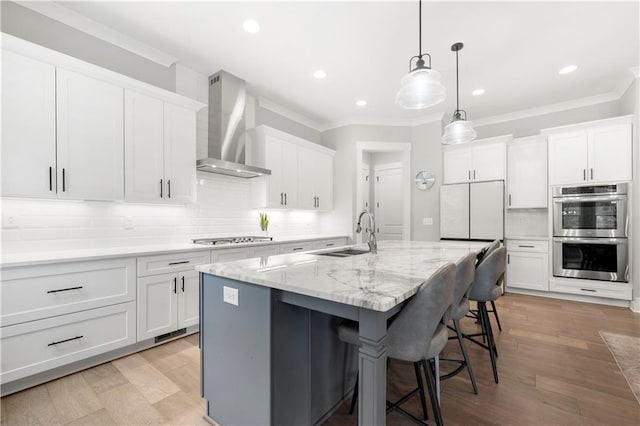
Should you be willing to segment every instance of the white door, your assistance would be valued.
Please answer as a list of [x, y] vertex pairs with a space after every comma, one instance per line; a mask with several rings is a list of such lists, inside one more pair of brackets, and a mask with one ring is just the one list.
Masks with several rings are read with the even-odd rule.
[[632, 132], [630, 124], [623, 124], [588, 131], [589, 180], [596, 182], [628, 181], [632, 180]]
[[293, 143], [282, 141], [282, 185], [284, 193], [284, 207], [291, 209], [298, 207], [298, 146]]
[[2, 55], [2, 149], [2, 196], [56, 197], [56, 182], [55, 85], [55, 67], [3, 50]]
[[178, 273], [178, 323], [177, 328], [180, 329], [198, 324], [199, 320], [199, 273], [196, 271], [190, 271], [186, 272]]
[[471, 179], [475, 182], [497, 180], [505, 180], [505, 143], [495, 143], [493, 144], [483, 144], [472, 147], [473, 168], [472, 169]]
[[297, 166], [299, 179], [298, 180], [298, 207], [301, 209], [306, 209], [311, 210], [316, 209], [316, 199], [317, 195], [315, 189], [316, 181], [319, 179], [316, 164], [316, 153], [312, 150], [300, 147], [298, 151], [298, 162]]
[[160, 202], [164, 195], [164, 114], [163, 101], [125, 89], [125, 142], [125, 200], [133, 202]]
[[523, 140], [516, 139], [508, 147], [507, 208], [547, 208], [547, 148], [545, 139], [536, 137], [531, 139]]
[[177, 317], [177, 304], [178, 278], [177, 274], [164, 274], [138, 278], [137, 301], [137, 319], [138, 327], [137, 340], [141, 341], [174, 331], [178, 328]]
[[374, 167], [375, 177], [375, 194], [376, 212], [375, 217], [377, 228], [377, 240], [401, 240], [403, 237], [403, 200], [402, 179], [403, 171], [401, 165], [387, 166]]
[[317, 152], [315, 155], [315, 193], [317, 197], [317, 209], [319, 210], [328, 211], [333, 209], [333, 156], [326, 154]]
[[587, 131], [580, 131], [565, 134], [549, 135], [548, 140], [549, 162], [548, 160], [549, 172], [549, 185], [574, 184], [585, 183], [587, 180], [587, 165], [588, 161], [587, 138]]
[[520, 288], [544, 291], [549, 291], [548, 262], [548, 255], [544, 253], [509, 252], [508, 255], [508, 263], [506, 271], [506, 288]]
[[124, 132], [123, 89], [113, 85], [78, 74], [58, 68], [57, 73], [57, 148], [59, 195], [64, 198], [96, 200], [122, 200], [124, 196]]
[[443, 150], [443, 171], [444, 175], [443, 180], [443, 184], [451, 184], [468, 182], [471, 180], [472, 162], [472, 151], [470, 147], [445, 147]]
[[267, 194], [266, 207], [279, 208], [284, 208], [284, 193], [282, 184], [283, 176], [283, 153], [283, 142], [268, 135], [265, 139], [265, 168], [271, 170], [271, 175], [265, 177], [267, 189]]
[[442, 185], [440, 189], [440, 238], [469, 239], [469, 184], [457, 184], [453, 185]]
[[195, 199], [196, 170], [195, 166], [196, 158], [196, 115], [194, 111], [164, 102], [164, 176], [166, 180], [166, 187], [165, 200], [171, 203], [184, 204], [193, 203]]
[[470, 183], [470, 238], [486, 240], [503, 239], [504, 225], [504, 185], [503, 181], [491, 181], [491, 182]]

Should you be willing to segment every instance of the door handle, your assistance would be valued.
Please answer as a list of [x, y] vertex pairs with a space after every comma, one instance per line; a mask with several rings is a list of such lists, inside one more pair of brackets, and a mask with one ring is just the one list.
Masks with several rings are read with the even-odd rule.
[[171, 190], [170, 181], [171, 183], [170, 179], [168, 180], [167, 181], [167, 194], [168, 198], [171, 198]]
[[47, 346], [54, 346], [63, 343], [76, 340], [81, 339], [85, 336], [81, 335], [79, 336], [78, 336], [71, 338], [53, 342], [48, 344]]
[[177, 277], [174, 277], [174, 284], [173, 291], [175, 295], [177, 292]]
[[593, 174], [593, 168], [590, 168], [590, 179], [592, 180], [594, 179]]
[[507, 264], [510, 264], [510, 254], [508, 254], [507, 257]]
[[471, 180], [471, 170], [468, 170], [468, 179]]
[[66, 183], [65, 176], [66, 172], [64, 167], [62, 170], [62, 191], [65, 192], [66, 192]]
[[160, 179], [160, 198], [163, 198], [163, 179]]
[[287, 194], [285, 191], [284, 196], [284, 204], [286, 207], [287, 203]]
[[511, 199], [512, 197], [510, 193], [508, 196], [508, 205], [511, 206]]
[[473, 180], [477, 179], [476, 178], [476, 171], [474, 168], [473, 173]]
[[532, 245], [518, 245], [518, 247], [523, 248], [534, 248], [534, 246]]
[[583, 180], [586, 181], [586, 169], [583, 169]]
[[53, 167], [50, 166], [49, 169], [49, 190], [52, 191], [53, 191], [53, 185], [52, 177]]
[[281, 203], [279, 204], [284, 205], [284, 201], [282, 200], [284, 200], [282, 191], [280, 194], [281, 199]]
[[319, 200], [319, 195], [317, 198], [317, 206], [319, 209], [320, 205]]
[[182, 287], [181, 287], [183, 294], [185, 291], [185, 278], [186, 277], [182, 276]]
[[82, 289], [84, 287], [82, 286], [76, 286], [74, 287], [67, 288], [52, 290], [50, 290], [46, 292], [47, 294], [54, 293], [69, 291]]
[[187, 261], [183, 261], [171, 262], [168, 263], [169, 266], [176, 265], [185, 264], [189, 264], [190, 262], [188, 259]]

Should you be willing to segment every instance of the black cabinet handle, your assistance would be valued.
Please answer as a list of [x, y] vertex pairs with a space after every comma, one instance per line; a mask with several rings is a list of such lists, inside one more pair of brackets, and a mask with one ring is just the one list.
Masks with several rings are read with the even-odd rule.
[[471, 170], [469, 170], [468, 173], [468, 179], [471, 180]]
[[287, 194], [285, 191], [284, 196], [284, 204], [286, 207], [287, 203]]
[[296, 247], [292, 249], [292, 251], [296, 251], [303, 250], [303, 247]]
[[317, 206], [319, 209], [320, 206], [320, 202], [319, 201], [320, 199], [318, 195], [317, 200]]
[[476, 171], [474, 168], [473, 173], [473, 180], [477, 179], [476, 178]]
[[75, 337], [59, 341], [56, 341], [48, 344], [47, 346], [54, 346], [63, 343], [71, 341], [80, 339], [84, 337], [85, 336], [81, 335]]
[[168, 263], [169, 266], [183, 264], [187, 264], [191, 262], [188, 260], [186, 261], [172, 262]]
[[174, 277], [174, 286], [173, 290], [174, 294], [177, 294], [177, 277]]
[[334, 246], [334, 243], [328, 243], [327, 242], [326, 247]]
[[53, 191], [53, 184], [52, 177], [53, 167], [50, 166], [49, 169], [49, 190], [52, 191]]
[[160, 198], [163, 198], [163, 179], [160, 179]]
[[185, 278], [186, 277], [182, 276], [182, 287], [181, 287], [183, 294], [185, 291]]
[[282, 200], [284, 200], [282, 191], [280, 194], [281, 198], [281, 205], [284, 205], [284, 201]]
[[167, 183], [167, 194], [168, 198], [171, 198], [171, 187], [170, 182], [172, 181], [168, 180]]
[[510, 193], [508, 196], [508, 205], [511, 206], [512, 200], [511, 202], [512, 196]]
[[65, 174], [66, 172], [64, 167], [62, 170], [62, 191], [65, 192], [66, 190], [66, 185]]
[[590, 171], [590, 177], [592, 181], [594, 177], [593, 176], [593, 168], [591, 168]]
[[64, 291], [78, 290], [83, 288], [83, 286], [78, 286], [74, 287], [60, 289], [52, 290], [47, 291], [48, 294], [51, 293], [66, 292]]
[[507, 264], [510, 264], [510, 254], [508, 254], [507, 257]]
[[591, 292], [595, 292], [597, 291], [593, 289], [589, 289], [581, 288], [582, 291]]
[[586, 180], [586, 169], [583, 169], [583, 180], [587, 181]]
[[520, 245], [517, 247], [524, 248], [534, 248], [534, 246], [532, 245]]

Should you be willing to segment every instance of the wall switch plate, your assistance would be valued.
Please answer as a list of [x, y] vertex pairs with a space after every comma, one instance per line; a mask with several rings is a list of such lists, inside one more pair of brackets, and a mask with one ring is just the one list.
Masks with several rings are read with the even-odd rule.
[[433, 218], [431, 217], [427, 217], [423, 218], [423, 225], [433, 225]]
[[133, 217], [125, 217], [124, 226], [125, 229], [134, 229]]
[[17, 228], [16, 220], [15, 216], [8, 215], [10, 216], [3, 216], [3, 220], [2, 225], [3, 228]]
[[223, 301], [232, 305], [238, 306], [239, 302], [238, 297], [238, 289], [225, 286], [223, 286]]

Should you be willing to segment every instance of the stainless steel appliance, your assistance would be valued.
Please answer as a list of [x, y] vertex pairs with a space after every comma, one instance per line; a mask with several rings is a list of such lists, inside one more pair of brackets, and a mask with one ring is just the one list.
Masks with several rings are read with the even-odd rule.
[[559, 187], [553, 188], [553, 224], [554, 236], [583, 237], [627, 238], [629, 222], [628, 209], [628, 184], [612, 184], [607, 185], [572, 187]]
[[627, 183], [572, 187], [553, 187], [553, 275], [559, 277], [578, 278], [620, 282], [629, 282], [629, 251], [628, 238], [629, 224], [628, 200], [629, 189]]
[[621, 282], [628, 282], [629, 278], [628, 245], [628, 238], [592, 238], [570, 237], [554, 237], [553, 242], [553, 276], [590, 279]]
[[240, 237], [232, 237], [210, 238], [193, 239], [192, 242], [196, 244], [207, 245], [226, 245], [230, 244], [251, 243], [272, 241], [274, 237], [258, 236], [242, 236]]

